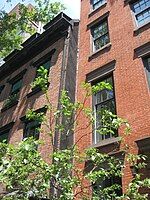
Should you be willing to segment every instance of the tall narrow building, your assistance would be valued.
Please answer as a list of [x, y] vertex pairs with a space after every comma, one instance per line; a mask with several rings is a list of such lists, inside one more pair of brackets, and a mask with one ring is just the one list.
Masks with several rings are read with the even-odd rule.
[[[132, 128], [131, 135], [125, 138], [125, 143], [129, 145], [132, 153], [145, 153], [148, 157], [146, 172], [145, 173], [147, 177], [150, 176], [150, 109], [150, 0], [81, 0], [81, 7], [80, 34], [79, 48], [80, 52], [79, 57], [77, 80], [77, 100], [82, 101], [83, 97], [83, 89], [80, 87], [81, 83], [85, 81], [93, 85], [94, 85], [102, 81], [112, 84], [112, 90], [103, 90], [94, 95], [86, 102], [86, 106], [92, 107], [96, 117], [99, 111], [104, 107], [115, 113], [120, 117], [128, 120]], [[100, 124], [96, 123], [94, 127], [89, 127], [85, 129], [81, 129], [76, 132], [75, 139], [77, 142], [80, 138], [79, 147], [81, 150], [92, 146], [106, 152], [110, 152], [115, 149], [115, 145], [119, 145], [120, 137], [124, 135], [121, 129], [115, 136], [110, 134], [104, 135], [100, 135], [96, 130]], [[121, 183], [124, 192], [134, 175], [133, 173], [132, 166], [129, 166], [124, 169], [124, 174], [121, 180], [117, 180]], [[78, 127], [82, 126], [88, 122], [84, 116], [80, 116]], [[116, 156], [121, 149], [119, 146], [116, 151]]]
[[[43, 140], [45, 145], [40, 150], [42, 155], [45, 160], [47, 160], [51, 151], [50, 139], [46, 131], [46, 127], [43, 126], [35, 121], [25, 119], [25, 116], [28, 109], [32, 109], [38, 112], [44, 112], [48, 120], [50, 120], [50, 115], [46, 111], [45, 106], [47, 103], [45, 96], [39, 87], [32, 88], [31, 84], [38, 75], [38, 70], [41, 65], [48, 70], [49, 78], [48, 91], [48, 95], [54, 108], [59, 110], [59, 102], [61, 93], [63, 89], [67, 90], [70, 98], [73, 103], [75, 100], [76, 74], [78, 43], [78, 31], [79, 21], [72, 19], [63, 13], [61, 13], [43, 27], [45, 31], [42, 34], [36, 33], [24, 42], [21, 50], [15, 50], [4, 59], [5, 63], [0, 68], [0, 141], [6, 140], [8, 142], [14, 144], [20, 142], [24, 137], [32, 136]], [[60, 136], [56, 133], [55, 139], [56, 137], [55, 145], [60, 145], [62, 139], [62, 148], [64, 148], [65, 142], [64, 136]], [[41, 126], [45, 131], [40, 133], [36, 130]], [[73, 143], [73, 138], [70, 134], [70, 138], [69, 142]]]

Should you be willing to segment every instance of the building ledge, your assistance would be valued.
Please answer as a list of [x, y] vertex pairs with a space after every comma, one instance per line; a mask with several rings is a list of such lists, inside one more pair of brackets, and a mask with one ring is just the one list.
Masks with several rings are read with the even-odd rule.
[[99, 7], [91, 11], [88, 15], [88, 17], [90, 17], [102, 9], [107, 5], [107, 2], [104, 3]]
[[[41, 93], [40, 92], [43, 94], [44, 93], [40, 87], [38, 86], [37, 86], [31, 90], [32, 91], [28, 93], [27, 96], [28, 98], [32, 96], [37, 93]], [[48, 88], [50, 84], [48, 81]]]
[[2, 112], [3, 112], [9, 109], [10, 108], [11, 108], [16, 105], [17, 105], [19, 101], [17, 100], [15, 101], [14, 101], [10, 104], [9, 105], [2, 108], [1, 111]]
[[140, 150], [141, 151], [149, 151], [150, 149], [150, 136], [149, 136], [142, 138], [135, 141], [136, 142], [138, 147]]
[[88, 60], [92, 60], [93, 58], [99, 54], [103, 53], [104, 52], [106, 51], [104, 50], [109, 50], [111, 46], [111, 43], [109, 43], [107, 44], [101, 48], [94, 52], [89, 56]]
[[93, 148], [97, 148], [107, 146], [112, 144], [119, 143], [121, 141], [121, 137], [115, 137], [117, 138], [113, 137], [112, 138], [106, 139], [101, 141], [96, 144], [92, 144], [92, 145], [88, 147]]
[[36, 87], [32, 89], [31, 92], [30, 91], [27, 95], [27, 99], [28, 98], [32, 96], [37, 93], [42, 92], [42, 89], [40, 87]]
[[150, 21], [148, 22], [147, 22], [144, 24], [135, 28], [134, 31], [134, 36], [135, 36], [146, 30], [150, 28]]

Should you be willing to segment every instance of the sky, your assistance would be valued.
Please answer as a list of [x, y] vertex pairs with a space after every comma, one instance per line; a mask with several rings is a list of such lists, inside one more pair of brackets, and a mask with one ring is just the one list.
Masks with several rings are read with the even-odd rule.
[[[54, 1], [59, 1], [65, 5], [66, 9], [64, 12], [69, 16], [72, 18], [77, 19], [80, 17], [80, 0], [56, 0]], [[5, 8], [3, 9], [7, 11], [7, 12], [11, 10], [17, 3], [21, 2], [21, 0], [11, 0], [11, 4], [10, 2], [9, 4], [5, 2], [8, 0], [0, 0], [0, 9]], [[26, 3], [24, 4], [33, 3], [33, 0], [25, 0], [24, 2]]]

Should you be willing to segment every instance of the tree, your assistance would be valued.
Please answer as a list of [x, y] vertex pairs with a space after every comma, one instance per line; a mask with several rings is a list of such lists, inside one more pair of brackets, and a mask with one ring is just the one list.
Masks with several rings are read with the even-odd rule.
[[[39, 22], [43, 24], [45, 24], [54, 18], [58, 13], [64, 9], [65, 9], [63, 5], [59, 2], [54, 2], [47, 0], [34, 0], [35, 3], [34, 8], [29, 8], [24, 5], [22, 0], [22, 3], [20, 3], [19, 8], [19, 13], [11, 13], [13, 14], [6, 13], [2, 8], [0, 11], [0, 58], [4, 58], [6, 56], [15, 49], [19, 49], [21, 48], [21, 44], [23, 41], [23, 36], [19, 33], [25, 32], [31, 34], [32, 34], [36, 31], [34, 27], [34, 24], [38, 24], [36, 25], [39, 26]], [[12, 1], [8, 1], [9, 3]]]
[[[78, 126], [78, 116], [82, 113], [88, 118], [90, 127], [95, 122], [95, 118], [90, 108], [86, 108], [85, 104], [87, 100], [93, 93], [97, 93], [100, 89], [105, 88], [109, 90], [111, 86], [106, 83], [100, 83], [92, 87], [88, 84], [83, 84], [85, 91], [85, 97], [82, 102], [78, 102], [72, 103], [66, 91], [62, 91], [60, 102], [61, 106], [59, 110], [53, 108], [53, 106], [47, 93], [48, 84], [47, 70], [42, 66], [38, 71], [40, 75], [35, 80], [32, 85], [32, 87], [40, 87], [43, 91], [48, 102], [46, 106], [47, 110], [51, 119], [45, 118], [45, 114], [42, 112], [38, 113], [32, 110], [28, 110], [26, 117], [30, 120], [36, 120], [37, 122], [45, 124], [48, 129], [47, 133], [49, 136], [53, 150], [50, 154], [50, 164], [49, 164], [43, 160], [38, 150], [38, 146], [42, 145], [42, 141], [36, 140], [33, 138], [26, 138], [16, 146], [10, 144], [0, 143], [0, 181], [6, 188], [6, 193], [1, 196], [1, 200], [26, 200], [30, 198], [35, 199], [45, 198], [63, 200], [71, 200], [75, 199], [90, 200], [106, 199], [109, 200], [114, 199], [127, 200], [148, 200], [147, 194], [141, 194], [139, 189], [143, 187], [150, 187], [150, 180], [146, 178], [142, 181], [140, 173], [136, 175], [131, 182], [125, 194], [119, 194], [120, 189], [120, 185], [117, 183], [102, 188], [102, 184], [105, 180], [109, 180], [113, 177], [122, 177], [122, 170], [125, 166], [124, 162], [114, 156], [99, 151], [94, 148], [90, 148], [82, 152], [79, 151], [78, 146], [80, 139], [73, 144], [68, 146], [64, 149], [55, 148], [54, 141], [54, 134], [56, 130], [61, 134], [62, 133], [66, 135], [66, 141], [68, 135], [76, 130]], [[130, 127], [126, 120], [121, 119], [107, 110], [103, 110], [103, 113], [99, 113], [102, 117], [102, 127], [98, 130], [100, 134], [115, 134], [115, 131], [122, 125], [125, 127], [124, 132], [124, 138], [130, 131]], [[145, 167], [145, 155], [136, 155], [130, 154], [129, 148], [125, 144], [123, 149], [126, 161], [125, 163], [131, 164], [138, 169]], [[36, 131], [43, 131], [39, 129]]]

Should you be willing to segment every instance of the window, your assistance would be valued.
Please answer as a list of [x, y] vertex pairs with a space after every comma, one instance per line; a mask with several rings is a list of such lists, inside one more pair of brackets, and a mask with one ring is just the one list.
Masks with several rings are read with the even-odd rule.
[[98, 8], [104, 4], [105, 2], [106, 4], [106, 0], [92, 0], [93, 11], [94, 10]]
[[149, 87], [150, 89], [150, 56], [146, 58], [142, 61], [144, 61], [144, 65], [146, 74]]
[[6, 143], [8, 141], [9, 131], [8, 129], [7, 131], [0, 133], [0, 142], [3, 142], [5, 139]]
[[10, 93], [9, 97], [5, 100], [3, 106], [2, 111], [4, 111], [9, 108], [17, 104], [18, 102], [19, 92], [21, 88], [22, 84], [22, 79], [18, 79], [17, 81], [10, 83], [12, 84]]
[[100, 134], [100, 130], [102, 126], [101, 118], [102, 114], [102, 111], [105, 109], [111, 111], [113, 113], [115, 113], [115, 101], [114, 94], [113, 81], [113, 77], [111, 76], [101, 81], [108, 83], [112, 86], [112, 89], [108, 90], [109, 89], [104, 89], [100, 91], [94, 95], [93, 96], [93, 103], [95, 116], [96, 120], [94, 130], [95, 128], [93, 140], [94, 144], [98, 143], [99, 142], [108, 138], [112, 137], [112, 133], [111, 135], [110, 133], [105, 135]]
[[8, 142], [10, 130], [11, 130], [14, 124], [14, 122], [10, 122], [10, 123], [5, 125], [5, 126], [0, 127], [0, 142], [3, 142], [5, 139], [5, 142]]
[[[46, 69], [48, 70], [48, 73], [51, 66], [51, 63], [49, 59], [48, 61], [44, 62], [41, 64], [39, 64], [41, 65], [37, 67], [37, 70], [42, 66]], [[36, 73], [36, 77], [38, 77], [38, 70]]]
[[1, 133], [0, 134], [0, 142], [4, 142], [2, 141], [8, 142], [9, 130], [7, 130]]
[[1, 94], [5, 86], [6, 85], [1, 85], [0, 88], [0, 94]]
[[108, 25], [107, 20], [104, 21], [96, 25], [91, 28], [91, 32], [93, 40], [93, 51], [96, 51], [104, 46], [108, 43], [109, 43], [109, 38]]
[[[117, 196], [121, 196], [122, 194], [122, 182], [121, 177], [117, 177], [116, 175], [116, 177], [112, 176], [111, 178], [106, 178], [105, 180], [101, 181], [98, 182], [93, 185], [93, 193], [94, 193], [98, 196], [99, 196], [101, 200], [107, 200], [105, 196], [104, 197], [103, 193], [104, 195], [103, 190], [104, 189], [108, 187], [112, 187], [111, 186], [116, 184], [119, 186], [121, 187], [119, 188], [114, 190]], [[110, 199], [115, 200], [113, 197]]]
[[19, 92], [22, 86], [22, 78], [18, 80], [13, 83], [12, 84], [10, 95], [17, 95]]
[[25, 126], [23, 138], [32, 137], [36, 138], [34, 139], [39, 139], [39, 129], [41, 125], [42, 124], [36, 121], [29, 121], [25, 123]]
[[150, 0], [136, 0], [132, 5], [133, 13], [134, 11], [135, 18], [137, 22], [138, 26], [140, 26], [150, 21]]

